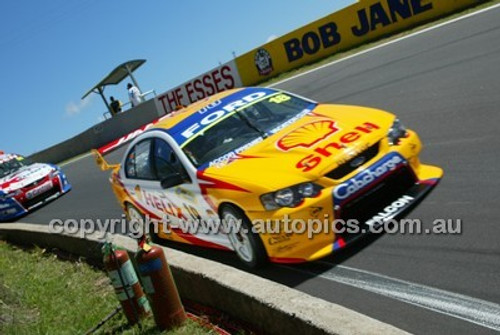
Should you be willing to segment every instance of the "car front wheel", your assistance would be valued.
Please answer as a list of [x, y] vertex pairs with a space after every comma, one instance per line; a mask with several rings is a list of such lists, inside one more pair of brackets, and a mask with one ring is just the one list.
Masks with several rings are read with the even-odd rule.
[[225, 205], [221, 211], [221, 215], [228, 238], [234, 250], [239, 258], [248, 266], [252, 268], [257, 268], [267, 263], [268, 257], [261, 239], [259, 235], [252, 230], [252, 225], [250, 221], [242, 211], [230, 205]]

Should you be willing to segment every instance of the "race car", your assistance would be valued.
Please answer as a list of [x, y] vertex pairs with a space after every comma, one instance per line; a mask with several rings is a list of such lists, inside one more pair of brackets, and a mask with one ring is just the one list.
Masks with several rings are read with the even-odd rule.
[[70, 191], [71, 187], [65, 175], [59, 167], [50, 164], [34, 163], [30, 162], [22, 156], [14, 154], [6, 154], [0, 151], [0, 221], [8, 221], [19, 217], [55, 198]]
[[[145, 224], [163, 222], [153, 233], [153, 237], [197, 245], [235, 251], [239, 258], [250, 267], [257, 267], [268, 261], [279, 263], [298, 263], [319, 259], [345, 247], [370, 230], [358, 230], [348, 234], [337, 225], [349, 223], [351, 228], [378, 227], [406, 212], [425, 196], [438, 182], [444, 173], [439, 167], [421, 164], [419, 157], [422, 145], [416, 133], [405, 128], [399, 119], [387, 112], [365, 107], [321, 104], [288, 92], [267, 88], [252, 87], [225, 91], [166, 116], [152, 128], [137, 137], [128, 147], [121, 164], [111, 165], [95, 150], [97, 162], [103, 169], [113, 169], [110, 180], [118, 201], [131, 220], [137, 220]], [[329, 223], [318, 231], [318, 223]]]

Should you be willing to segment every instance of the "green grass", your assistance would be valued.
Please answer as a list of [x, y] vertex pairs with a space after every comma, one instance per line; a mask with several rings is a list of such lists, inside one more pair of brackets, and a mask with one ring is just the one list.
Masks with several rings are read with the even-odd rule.
[[[82, 334], [96, 325], [107, 315], [115, 309], [119, 304], [107, 277], [103, 272], [80, 261], [67, 261], [59, 259], [56, 255], [37, 248], [28, 251], [11, 246], [4, 241], [0, 241], [0, 334]], [[97, 333], [102, 334], [158, 334], [151, 316], [145, 321], [141, 329], [137, 326], [129, 328], [122, 312], [106, 323]], [[188, 320], [184, 325], [168, 334], [211, 334], [210, 330], [202, 327], [197, 323]]]
[[279, 82], [329, 63], [336, 61], [361, 52], [377, 46], [425, 29], [439, 24], [468, 14], [500, 3], [500, 0], [491, 0], [469, 8], [446, 16], [428, 23], [422, 24], [415, 27], [393, 35], [385, 36], [373, 41], [351, 49], [337, 53], [317, 61], [308, 64], [287, 72], [282, 73], [268, 80], [258, 83], [259, 86], [268, 86]]

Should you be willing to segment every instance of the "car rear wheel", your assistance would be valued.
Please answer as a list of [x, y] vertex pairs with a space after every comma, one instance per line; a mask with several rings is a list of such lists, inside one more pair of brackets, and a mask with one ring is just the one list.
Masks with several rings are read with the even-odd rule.
[[267, 263], [268, 257], [261, 239], [259, 235], [252, 231], [252, 225], [250, 221], [242, 211], [230, 205], [225, 205], [221, 211], [221, 215], [228, 238], [234, 250], [241, 261], [251, 268], [257, 268]]
[[139, 237], [139, 233], [145, 233], [147, 238], [148, 236], [151, 241], [157, 243], [160, 239], [155, 232], [153, 223], [151, 223], [146, 231], [146, 220], [144, 214], [137, 209], [133, 204], [127, 203], [126, 206], [129, 222], [131, 226], [128, 228], [132, 231], [126, 233], [133, 233], [133, 236], [137, 238]]

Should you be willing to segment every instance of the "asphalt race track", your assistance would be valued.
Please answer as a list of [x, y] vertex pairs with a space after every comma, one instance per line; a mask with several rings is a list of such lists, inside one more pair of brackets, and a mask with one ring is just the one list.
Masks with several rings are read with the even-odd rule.
[[[394, 112], [408, 126], [418, 132], [425, 145], [421, 161], [443, 167], [446, 175], [440, 184], [408, 217], [422, 219], [425, 228], [430, 227], [434, 219], [461, 219], [463, 233], [458, 235], [386, 235], [366, 238], [357, 245], [321, 261], [299, 266], [270, 266], [255, 273], [262, 276], [347, 307], [416, 334], [493, 334], [495, 330], [480, 325], [490, 324], [500, 325], [500, 223], [498, 219], [500, 200], [500, 154], [500, 134], [500, 12], [497, 8], [391, 44], [279, 84], [278, 87], [324, 102], [372, 106]], [[52, 219], [121, 218], [122, 214], [109, 186], [108, 173], [100, 172], [90, 156], [63, 167], [74, 188], [72, 192], [18, 221], [46, 224]], [[230, 253], [182, 246], [174, 246], [183, 250], [239, 267], [236, 257]], [[112, 161], [118, 161], [124, 153], [122, 149], [107, 156]], [[426, 308], [420, 307], [421, 299], [430, 305]], [[448, 306], [448, 299], [457, 299]], [[434, 295], [431, 301], [424, 297]]]

